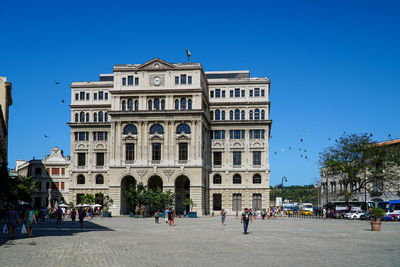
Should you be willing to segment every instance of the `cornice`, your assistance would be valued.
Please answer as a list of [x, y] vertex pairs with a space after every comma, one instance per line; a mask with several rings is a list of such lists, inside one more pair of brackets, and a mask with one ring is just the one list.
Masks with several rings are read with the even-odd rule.
[[79, 88], [109, 88], [114, 86], [114, 82], [110, 82], [106, 81], [107, 82], [75, 82], [78, 83], [83, 83], [81, 84], [73, 84], [73, 82], [70, 86], [71, 90], [73, 87], [74, 89]]
[[157, 94], [161, 93], [165, 95], [165, 93], [172, 93], [177, 92], [175, 93], [190, 92], [200, 92], [204, 93], [204, 90], [201, 88], [176, 88], [150, 89], [152, 90], [146, 89], [138, 89], [132, 88], [134, 89], [123, 90], [119, 90], [115, 89], [109, 90], [109, 93], [115, 95], [122, 95], [135, 93], [140, 93], [148, 95]]
[[272, 123], [272, 120], [223, 120], [217, 121], [213, 120], [212, 122], [211, 120], [211, 126], [216, 126], [225, 125], [223, 126], [230, 125], [269, 125], [269, 127]]
[[89, 122], [81, 123], [80, 123], [71, 122], [66, 124], [72, 128], [102, 128], [107, 127], [105, 128], [110, 128], [111, 126], [110, 122], [104, 123]]
[[260, 102], [252, 101], [241, 101], [239, 102], [220, 102], [216, 103], [214, 102], [210, 102], [210, 106], [212, 107], [216, 106], [233, 105], [269, 105], [272, 103], [269, 101], [258, 101]]
[[218, 81], [213, 79], [209, 79], [208, 82], [209, 86], [220, 85], [225, 85], [244, 84], [270, 84], [270, 80], [261, 78], [259, 79], [255, 78], [251, 78], [247, 79], [243, 78], [245, 79], [230, 79], [220, 80]]
[[79, 105], [69, 105], [70, 108], [104, 108], [111, 107], [111, 104], [94, 104], [86, 105], [83, 104]]

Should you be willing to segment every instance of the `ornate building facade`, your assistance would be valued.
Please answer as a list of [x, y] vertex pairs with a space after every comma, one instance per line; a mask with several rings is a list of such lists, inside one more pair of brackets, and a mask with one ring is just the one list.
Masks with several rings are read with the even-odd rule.
[[182, 204], [186, 198], [191, 198], [196, 204], [193, 209], [200, 215], [205, 215], [223, 208], [230, 212], [241, 210], [245, 207], [266, 208], [269, 204], [269, 139], [271, 123], [269, 116], [270, 105], [269, 98], [270, 82], [268, 78], [251, 78], [248, 71], [205, 72], [200, 63], [171, 63], [155, 58], [143, 64], [114, 65], [113, 74], [101, 74], [98, 82], [72, 82], [71, 87], [71, 122], [67, 124], [71, 127], [71, 161], [69, 169], [69, 197], [71, 201], [78, 202], [81, 194], [108, 195], [115, 201], [111, 211], [116, 215], [127, 213], [128, 206], [122, 191], [131, 184], [141, 182], [151, 189], [160, 188], [173, 191], [176, 195], [175, 200], [175, 209], [178, 214], [189, 209]]

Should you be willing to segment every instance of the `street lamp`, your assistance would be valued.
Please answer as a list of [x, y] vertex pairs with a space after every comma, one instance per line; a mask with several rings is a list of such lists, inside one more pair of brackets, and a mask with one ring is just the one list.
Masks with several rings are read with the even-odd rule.
[[287, 182], [287, 177], [285, 176], [283, 176], [281, 181], [282, 193], [282, 204], [283, 202], [283, 189], [284, 191], [283, 186], [283, 182]]

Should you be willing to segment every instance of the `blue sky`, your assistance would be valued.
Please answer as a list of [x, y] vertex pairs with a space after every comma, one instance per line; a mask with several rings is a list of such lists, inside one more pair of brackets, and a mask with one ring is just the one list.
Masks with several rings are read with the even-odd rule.
[[[171, 62], [184, 62], [186, 58], [184, 49], [189, 48], [193, 55], [192, 62], [201, 62], [205, 70], [245, 70], [247, 61], [252, 76], [268, 76], [271, 80], [271, 99], [272, 138], [270, 144], [271, 186], [280, 183], [282, 177], [286, 176], [289, 184], [310, 184], [319, 174], [318, 157], [323, 148], [333, 143], [327, 139], [340, 137], [343, 133], [373, 133], [375, 140], [387, 140], [389, 132], [393, 138], [400, 138], [399, 84], [400, 68], [400, 1], [216, 1], [209, 2], [169, 1], [23, 1], [2, 0], [0, 4], [2, 34], [0, 38], [0, 76], [7, 76], [13, 85], [13, 104], [10, 108], [9, 147], [9, 167], [13, 168], [17, 159], [40, 158], [50, 153], [51, 148], [57, 145], [69, 156], [70, 140], [68, 127], [70, 94], [68, 83], [75, 81], [97, 80], [103, 65], [105, 73], [109, 73], [114, 64], [142, 63], [155, 57]], [[300, 157], [301, 153], [308, 156], [309, 160]], [[56, 86], [55, 80], [63, 83]], [[299, 148], [308, 150], [300, 153]]]

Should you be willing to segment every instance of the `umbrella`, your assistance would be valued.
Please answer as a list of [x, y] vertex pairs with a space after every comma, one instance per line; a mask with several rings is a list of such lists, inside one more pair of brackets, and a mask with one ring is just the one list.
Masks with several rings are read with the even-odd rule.
[[59, 207], [69, 207], [69, 206], [63, 203], [64, 204], [60, 204]]
[[23, 205], [32, 205], [30, 203], [19, 200], [18, 203], [18, 204], [22, 206]]
[[82, 207], [90, 207], [90, 205], [88, 204], [83, 204]]
[[95, 205], [92, 206], [94, 207], [101, 207], [103, 206], [99, 204], [95, 204]]
[[83, 207], [83, 205], [81, 204], [79, 204], [74, 207]]

